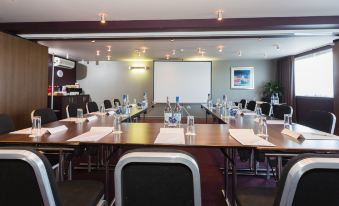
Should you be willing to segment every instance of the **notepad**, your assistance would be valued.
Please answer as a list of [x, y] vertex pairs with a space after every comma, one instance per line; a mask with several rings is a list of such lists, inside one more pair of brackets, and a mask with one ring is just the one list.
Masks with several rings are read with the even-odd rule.
[[307, 140], [339, 140], [339, 136], [333, 135], [328, 133], [317, 131], [319, 132], [301, 132], [301, 134], [300, 138]]
[[69, 118], [68, 118], [60, 120], [60, 121], [65, 122], [84, 122], [88, 119], [86, 118], [81, 118], [71, 117]]
[[285, 128], [286, 129], [283, 129], [281, 133], [296, 139], [297, 139], [302, 135], [300, 133], [293, 131], [290, 130]]
[[[58, 126], [53, 128], [41, 128], [41, 131], [40, 136], [42, 136], [47, 133], [54, 134], [65, 131], [69, 130], [68, 129], [65, 125], [60, 125], [62, 126]], [[12, 132], [9, 134], [24, 134], [31, 135], [32, 133], [32, 128], [26, 128], [24, 129]]]
[[[283, 125], [284, 124], [284, 120], [266, 120], [267, 125]], [[259, 122], [259, 118], [255, 118], [255, 122]]]
[[86, 118], [88, 119], [87, 120], [90, 122], [98, 119], [98, 117], [96, 116], [90, 116]]
[[250, 146], [271, 146], [269, 147], [275, 146], [275, 145], [264, 139], [254, 134], [254, 131], [251, 129], [229, 129], [230, 135], [240, 143], [243, 145]]
[[111, 116], [115, 114], [115, 112], [113, 111], [108, 111], [107, 114], [109, 116]]
[[91, 127], [90, 131], [87, 132], [73, 138], [66, 141], [84, 142], [94, 142], [98, 141], [102, 138], [106, 136], [111, 133], [112, 133], [113, 129], [113, 127]]
[[255, 116], [257, 114], [252, 112], [251, 112], [247, 112], [242, 114], [245, 116]]
[[154, 143], [157, 144], [185, 144], [185, 140], [184, 129], [182, 128], [160, 128], [160, 131]]

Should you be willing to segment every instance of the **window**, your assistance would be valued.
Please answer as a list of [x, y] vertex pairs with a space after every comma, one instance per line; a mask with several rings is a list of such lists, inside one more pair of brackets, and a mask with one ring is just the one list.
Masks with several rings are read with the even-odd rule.
[[327, 50], [316, 53], [298, 58], [295, 59], [295, 92], [296, 96], [326, 97], [333, 97], [333, 55], [332, 50]]

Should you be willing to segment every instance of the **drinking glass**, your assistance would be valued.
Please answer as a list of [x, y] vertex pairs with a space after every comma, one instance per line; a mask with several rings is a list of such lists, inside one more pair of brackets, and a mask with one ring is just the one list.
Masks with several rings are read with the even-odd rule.
[[77, 117], [78, 119], [82, 119], [83, 117], [83, 109], [82, 108], [78, 108], [77, 111]]
[[100, 107], [100, 113], [103, 114], [105, 113], [105, 107], [106, 106], [102, 105]]
[[259, 119], [258, 135], [257, 133], [257, 135], [261, 137], [267, 138], [268, 136], [268, 131], [266, 117], [261, 116]]
[[137, 101], [135, 97], [133, 100], [133, 101], [135, 105], [137, 105]]
[[284, 128], [285, 128], [289, 129], [292, 125], [292, 115], [290, 114], [284, 114]]
[[121, 116], [119, 115], [114, 115], [113, 126], [113, 133], [122, 133], [121, 128]]
[[195, 129], [194, 120], [194, 116], [187, 116], [187, 130], [186, 135], [195, 135]]
[[33, 137], [37, 137], [41, 135], [41, 116], [34, 116], [32, 119], [32, 128], [31, 133]]
[[262, 111], [261, 107], [258, 106], [255, 108], [256, 118], [260, 118], [258, 117], [262, 116]]

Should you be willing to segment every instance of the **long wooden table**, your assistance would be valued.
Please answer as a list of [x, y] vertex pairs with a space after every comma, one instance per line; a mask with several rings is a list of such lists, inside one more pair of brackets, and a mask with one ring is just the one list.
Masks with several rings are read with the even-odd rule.
[[[122, 134], [110, 134], [95, 142], [71, 142], [67, 140], [89, 131], [92, 126], [113, 126], [113, 116], [99, 116], [96, 121], [80, 123], [59, 121], [43, 125], [43, 127], [54, 127], [64, 125], [68, 127], [67, 131], [55, 135], [46, 134], [42, 137], [32, 138], [27, 135], [17, 134], [6, 134], [0, 135], [0, 144], [10, 144], [55, 147], [76, 147], [80, 145], [95, 145], [105, 147], [131, 145], [143, 147], [145, 146], [158, 147], [206, 147], [219, 149], [225, 156], [224, 167], [227, 172], [229, 163], [233, 163], [232, 171], [233, 177], [232, 186], [234, 191], [236, 180], [236, 171], [234, 166], [236, 157], [236, 149], [241, 148], [251, 148], [266, 151], [300, 151], [305, 152], [310, 151], [335, 152], [339, 151], [339, 141], [335, 140], [297, 140], [282, 134], [283, 125], [268, 125], [268, 132], [269, 136], [268, 140], [277, 146], [273, 147], [243, 146], [229, 135], [229, 128], [241, 128], [254, 129], [256, 124], [253, 116], [239, 116], [228, 121], [222, 119], [217, 110], [210, 110], [202, 105], [203, 110], [204, 109], [225, 124], [196, 124], [196, 136], [185, 136], [185, 144], [155, 144], [154, 142], [163, 124], [161, 123], [122, 123]], [[293, 130], [298, 131], [314, 131], [314, 130], [297, 124], [293, 124]], [[135, 108], [131, 110], [131, 117], [139, 115], [147, 110]], [[225, 193], [227, 194], [228, 174], [226, 171], [224, 174]], [[107, 160], [105, 164], [106, 172], [106, 191], [108, 191], [108, 165]], [[185, 128], [187, 126], [181, 125]]]

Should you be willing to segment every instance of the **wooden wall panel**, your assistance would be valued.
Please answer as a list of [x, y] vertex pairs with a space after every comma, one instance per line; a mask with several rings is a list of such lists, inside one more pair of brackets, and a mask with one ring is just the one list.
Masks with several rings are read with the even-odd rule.
[[39, 44], [0, 32], [0, 113], [7, 113], [13, 118], [16, 128], [18, 129], [30, 126], [30, 115], [31, 111], [37, 108], [47, 107], [47, 96], [48, 74], [48, 48]]

